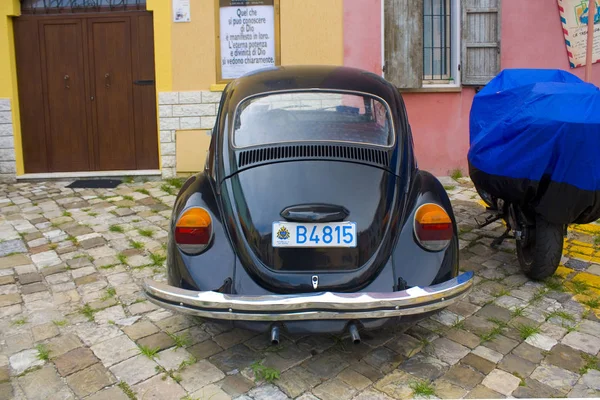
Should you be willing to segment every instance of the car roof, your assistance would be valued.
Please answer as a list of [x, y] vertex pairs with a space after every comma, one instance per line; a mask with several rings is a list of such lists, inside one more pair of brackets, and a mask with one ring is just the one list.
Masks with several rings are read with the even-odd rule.
[[232, 105], [236, 105], [247, 97], [260, 94], [277, 91], [306, 90], [317, 90], [321, 89], [362, 92], [380, 97], [388, 103], [392, 109], [396, 106], [398, 91], [394, 86], [380, 76], [361, 69], [349, 67], [321, 65], [294, 65], [290, 66], [279, 66], [261, 69], [247, 74], [230, 82], [225, 90], [229, 96]]

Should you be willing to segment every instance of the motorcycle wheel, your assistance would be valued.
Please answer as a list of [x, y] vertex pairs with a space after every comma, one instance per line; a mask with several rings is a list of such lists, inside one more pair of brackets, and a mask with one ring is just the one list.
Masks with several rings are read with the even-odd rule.
[[528, 237], [525, 241], [521, 240], [516, 241], [517, 256], [521, 267], [525, 275], [534, 280], [542, 280], [552, 276], [555, 272], [560, 262], [562, 255], [565, 226], [551, 223], [538, 215], [536, 219], [535, 227], [528, 228]]

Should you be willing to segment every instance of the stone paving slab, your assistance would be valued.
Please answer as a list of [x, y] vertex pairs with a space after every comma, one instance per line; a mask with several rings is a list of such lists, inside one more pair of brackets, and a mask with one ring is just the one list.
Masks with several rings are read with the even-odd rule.
[[[531, 282], [520, 272], [513, 243], [506, 242], [496, 250], [489, 245], [504, 229], [499, 222], [479, 230], [473, 218], [483, 218], [485, 210], [468, 179], [445, 178], [444, 183], [451, 197], [459, 228], [461, 271], [476, 271], [476, 286], [467, 298], [403, 330], [364, 332], [362, 344], [353, 346], [346, 337], [327, 335], [284, 338], [279, 346], [269, 345], [267, 336], [181, 315], [156, 307], [142, 296], [140, 283], [147, 277], [165, 281], [164, 254], [172, 204], [179, 180], [125, 183], [114, 189], [67, 189], [68, 182], [0, 184], [0, 364], [0, 399], [201, 399], [347, 399], [600, 397], [600, 223], [569, 227], [562, 264], [554, 278], [546, 282]], [[268, 383], [259, 371], [265, 368], [274, 375]]]

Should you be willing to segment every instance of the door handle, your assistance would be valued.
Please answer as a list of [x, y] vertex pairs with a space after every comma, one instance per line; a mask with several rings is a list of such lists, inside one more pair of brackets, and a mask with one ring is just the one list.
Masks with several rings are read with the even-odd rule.
[[111, 84], [111, 79], [109, 78], [111, 78], [109, 73], [106, 73], [105, 76], [105, 86], [106, 88], [110, 88]]
[[133, 83], [136, 85], [146, 85], [151, 86], [149, 85], [154, 85], [154, 80], [135, 80]]
[[69, 82], [70, 78], [69, 75], [64, 75], [64, 87], [67, 89], [71, 88], [70, 87]]

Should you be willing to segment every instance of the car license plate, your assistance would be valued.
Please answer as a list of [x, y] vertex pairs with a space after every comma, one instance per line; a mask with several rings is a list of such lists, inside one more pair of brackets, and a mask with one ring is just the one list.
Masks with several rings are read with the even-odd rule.
[[274, 222], [272, 226], [272, 247], [356, 247], [356, 224], [352, 222], [311, 223], [310, 223]]

